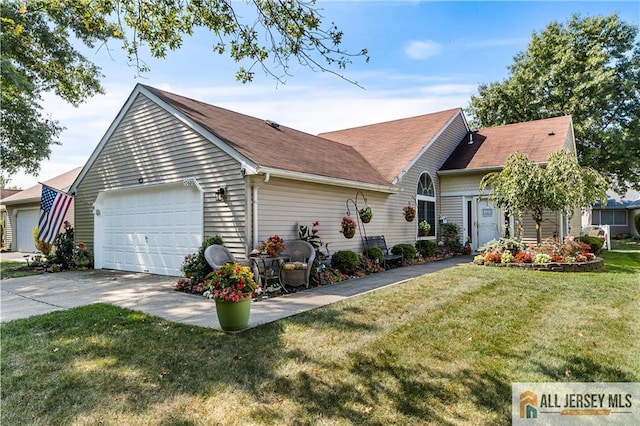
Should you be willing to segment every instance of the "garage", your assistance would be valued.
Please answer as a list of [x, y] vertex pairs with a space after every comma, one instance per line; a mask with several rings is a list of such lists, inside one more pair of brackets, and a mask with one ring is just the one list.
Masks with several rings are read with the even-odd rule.
[[16, 246], [15, 250], [19, 252], [24, 252], [31, 253], [37, 251], [34, 245], [33, 230], [38, 224], [39, 216], [39, 209], [29, 209], [27, 210], [18, 210], [16, 217]]
[[201, 188], [192, 179], [171, 184], [156, 185], [148, 187], [101, 192], [96, 201], [94, 211], [95, 239], [94, 245], [95, 269], [109, 269], [177, 276], [181, 275], [180, 269], [185, 255], [197, 251], [202, 242], [203, 226], [203, 198]]

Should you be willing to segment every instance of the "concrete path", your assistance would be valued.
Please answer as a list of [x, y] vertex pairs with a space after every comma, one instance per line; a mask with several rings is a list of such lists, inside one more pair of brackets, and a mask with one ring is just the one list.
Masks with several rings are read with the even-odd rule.
[[[2, 280], [0, 291], [0, 322], [4, 322], [95, 303], [106, 303], [147, 313], [175, 322], [220, 329], [215, 312], [215, 302], [196, 296], [175, 291], [174, 287], [177, 277], [103, 270], [92, 270], [40, 274], [40, 275]], [[464, 256], [412, 266], [399, 268], [327, 286], [322, 286], [253, 303], [251, 308], [250, 327], [274, 321], [384, 287], [397, 284], [428, 273], [470, 262], [472, 257]]]

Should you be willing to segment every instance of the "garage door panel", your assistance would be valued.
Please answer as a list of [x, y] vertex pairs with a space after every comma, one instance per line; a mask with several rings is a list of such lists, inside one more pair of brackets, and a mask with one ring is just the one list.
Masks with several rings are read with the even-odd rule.
[[39, 209], [30, 209], [28, 210], [21, 210], [17, 212], [16, 219], [16, 232], [17, 230], [15, 250], [25, 252], [34, 252], [36, 251], [33, 238], [33, 228], [38, 225], [39, 217]]
[[184, 187], [180, 184], [116, 192], [104, 195], [101, 209], [102, 213], [96, 221], [96, 235], [100, 234], [103, 241], [102, 248], [102, 267], [112, 269], [146, 272], [169, 275], [179, 275], [181, 265], [185, 255], [197, 251], [202, 242], [203, 214], [202, 196], [196, 187]]

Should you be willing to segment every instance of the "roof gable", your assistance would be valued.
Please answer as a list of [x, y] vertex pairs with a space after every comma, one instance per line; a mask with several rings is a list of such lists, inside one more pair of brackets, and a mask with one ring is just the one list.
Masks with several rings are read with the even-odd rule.
[[452, 119], [463, 111], [459, 108], [439, 112], [348, 129], [320, 134], [318, 135], [354, 147], [373, 165], [388, 182], [392, 182], [429, 146]]
[[570, 115], [482, 129], [468, 134], [460, 143], [442, 167], [441, 171], [501, 168], [509, 156], [517, 151], [526, 155], [531, 162], [546, 163], [549, 154], [566, 147], [567, 140], [572, 137], [572, 120]]

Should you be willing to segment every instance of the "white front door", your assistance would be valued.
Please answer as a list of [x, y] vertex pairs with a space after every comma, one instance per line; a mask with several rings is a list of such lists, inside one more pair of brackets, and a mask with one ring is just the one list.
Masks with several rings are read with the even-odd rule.
[[491, 240], [500, 238], [500, 229], [501, 223], [499, 211], [487, 198], [476, 198], [476, 213], [477, 241], [476, 248], [481, 246]]
[[179, 183], [101, 193], [96, 203], [95, 220], [95, 267], [100, 268], [152, 273], [164, 275], [179, 276], [184, 256], [196, 252], [202, 243], [203, 223], [203, 198], [198, 186], [187, 186]]

